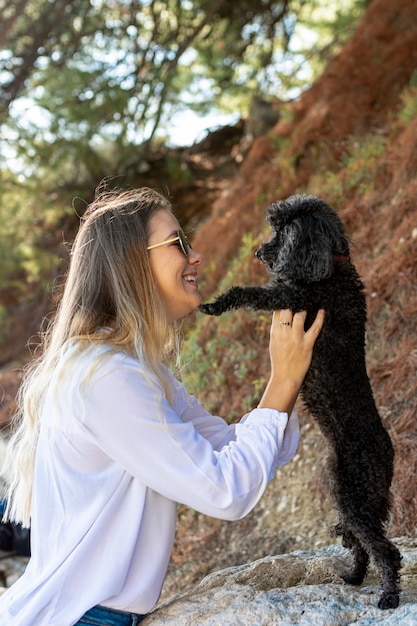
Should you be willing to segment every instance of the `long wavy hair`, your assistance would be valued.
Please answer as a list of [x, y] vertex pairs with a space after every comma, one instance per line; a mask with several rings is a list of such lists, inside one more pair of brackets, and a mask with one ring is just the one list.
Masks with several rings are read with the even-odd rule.
[[122, 351], [140, 360], [152, 376], [157, 378], [163, 386], [168, 400], [172, 402], [172, 391], [162, 361], [175, 336], [174, 327], [168, 319], [164, 305], [151, 270], [147, 249], [150, 218], [160, 210], [173, 211], [170, 202], [162, 194], [147, 188], [134, 190], [98, 190], [94, 201], [87, 207], [72, 248], [68, 272], [55, 317], [41, 336], [40, 356], [28, 366], [17, 397], [18, 408], [13, 420], [13, 434], [10, 440], [5, 464], [2, 471], [7, 487], [7, 519], [29, 526], [35, 456], [43, 404], [54, 372], [54, 380], [60, 382], [68, 375], [69, 362], [76, 363], [77, 357], [93, 346], [103, 345], [107, 349], [93, 351], [98, 355], [96, 365], [111, 351]]

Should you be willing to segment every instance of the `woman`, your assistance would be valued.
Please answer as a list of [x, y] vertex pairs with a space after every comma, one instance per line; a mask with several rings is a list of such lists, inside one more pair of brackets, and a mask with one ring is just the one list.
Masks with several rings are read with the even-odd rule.
[[86, 210], [72, 252], [69, 273], [55, 320], [43, 339], [43, 354], [28, 373], [20, 393], [20, 423], [11, 443], [7, 474], [9, 485], [7, 518], [31, 526], [32, 557], [24, 574], [0, 599], [0, 626], [69, 626], [73, 624], [138, 624], [158, 600], [174, 539], [177, 500], [209, 516], [235, 521], [248, 513], [258, 501], [278, 466], [293, 457], [298, 439], [298, 424], [293, 405], [311, 359], [312, 348], [323, 321], [322, 311], [309, 331], [304, 334], [304, 315], [283, 311], [274, 315], [270, 339], [271, 376], [258, 407], [233, 426], [207, 413], [162, 364], [168, 346], [173, 343], [175, 324], [197, 309], [201, 301], [197, 280], [202, 256], [190, 248], [167, 199], [151, 189], [102, 192]]

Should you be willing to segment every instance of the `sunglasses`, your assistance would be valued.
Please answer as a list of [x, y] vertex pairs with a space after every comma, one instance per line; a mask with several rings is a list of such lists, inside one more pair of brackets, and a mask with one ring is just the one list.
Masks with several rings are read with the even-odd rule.
[[188, 257], [190, 248], [191, 250], [192, 248], [186, 235], [180, 230], [178, 230], [175, 237], [165, 241], [149, 246], [147, 246], [147, 250], [149, 250], [167, 245], [178, 241], [180, 247], [184, 255]]

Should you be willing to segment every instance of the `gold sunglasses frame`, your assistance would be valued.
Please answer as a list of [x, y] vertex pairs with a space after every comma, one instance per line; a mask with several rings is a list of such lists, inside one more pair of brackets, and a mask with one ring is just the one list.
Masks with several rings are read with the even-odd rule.
[[189, 242], [187, 236], [181, 231], [177, 231], [177, 236], [168, 240], [147, 246], [147, 250], [151, 250], [160, 247], [179, 241], [180, 242], [181, 250], [187, 258], [189, 255], [189, 251], [192, 247]]

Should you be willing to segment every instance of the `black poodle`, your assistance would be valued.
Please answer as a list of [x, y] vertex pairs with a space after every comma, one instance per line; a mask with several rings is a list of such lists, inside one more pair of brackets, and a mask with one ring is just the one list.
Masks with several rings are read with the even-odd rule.
[[399, 602], [399, 574], [401, 555], [395, 546], [386, 538], [384, 529], [390, 509], [390, 486], [392, 481], [394, 452], [391, 440], [382, 423], [376, 407], [366, 369], [365, 346], [366, 304], [363, 284], [350, 260], [349, 243], [338, 214], [323, 201], [313, 196], [295, 196], [271, 205], [266, 218], [274, 231], [271, 239], [262, 245], [256, 254], [272, 275], [272, 282], [266, 286], [233, 287], [211, 303], [201, 305], [200, 310], [209, 315], [219, 315], [228, 310], [243, 307], [266, 310], [290, 309], [294, 311], [307, 310], [306, 329], [310, 326], [319, 308], [326, 310], [324, 326], [314, 347], [312, 362], [301, 389], [302, 398], [328, 441], [330, 452], [328, 463], [332, 498], [338, 511], [339, 522], [332, 530], [332, 536], [341, 535], [344, 546], [352, 550], [354, 560], [352, 570], [343, 578], [347, 582], [359, 586], [365, 577], [370, 555], [380, 569], [382, 584], [382, 594], [377, 606], [382, 609], [396, 608]]

